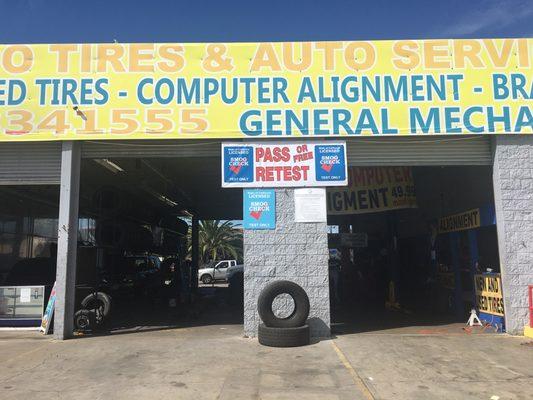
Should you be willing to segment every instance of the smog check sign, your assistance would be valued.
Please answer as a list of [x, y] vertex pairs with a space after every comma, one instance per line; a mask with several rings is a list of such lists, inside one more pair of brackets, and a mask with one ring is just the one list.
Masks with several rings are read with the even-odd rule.
[[276, 216], [275, 212], [276, 208], [275, 203], [275, 191], [272, 189], [245, 189], [243, 192], [243, 225], [244, 229], [253, 230], [275, 229], [276, 225]]
[[228, 143], [222, 145], [222, 187], [247, 187], [251, 188], [272, 187], [304, 187], [347, 186], [346, 142], [338, 142], [328, 141], [319, 143]]

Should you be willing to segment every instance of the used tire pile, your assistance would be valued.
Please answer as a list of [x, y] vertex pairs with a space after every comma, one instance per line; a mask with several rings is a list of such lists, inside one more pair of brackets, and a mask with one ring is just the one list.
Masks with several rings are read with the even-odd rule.
[[[302, 287], [293, 282], [287, 281], [275, 281], [268, 284], [259, 295], [258, 304], [258, 313], [263, 322], [259, 325], [258, 334], [259, 343], [266, 346], [275, 347], [294, 347], [308, 345], [310, 340], [309, 327], [306, 323], [309, 313], [310, 306], [308, 296]], [[276, 316], [272, 309], [272, 305], [276, 297], [283, 294], [287, 294], [291, 296], [294, 302], [294, 308], [292, 312], [288, 317], [282, 318]]]

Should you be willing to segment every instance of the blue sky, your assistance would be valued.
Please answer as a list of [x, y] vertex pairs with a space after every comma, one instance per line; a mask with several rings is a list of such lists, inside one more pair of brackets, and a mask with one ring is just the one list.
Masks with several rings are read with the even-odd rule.
[[53, 43], [76, 42], [149, 42], [279, 41], [298, 40], [343, 40], [423, 38], [494, 37], [533, 37], [533, 0], [452, 0], [448, 1], [426, 0], [372, 0], [368, 1], [346, 0], [300, 1], [280, 0], [247, 1], [239, 0], [149, 0], [89, 0], [85, 1], [33, 0], [0, 0], [0, 43]]

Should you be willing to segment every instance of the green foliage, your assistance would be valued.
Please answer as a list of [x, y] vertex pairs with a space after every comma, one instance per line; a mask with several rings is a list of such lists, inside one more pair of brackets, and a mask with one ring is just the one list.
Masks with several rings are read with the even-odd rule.
[[[232, 221], [209, 220], [199, 221], [199, 261], [200, 265], [212, 261], [226, 259], [233, 259], [242, 260], [242, 249], [243, 243], [242, 230], [237, 228]], [[189, 255], [192, 251], [191, 240], [189, 240]]]

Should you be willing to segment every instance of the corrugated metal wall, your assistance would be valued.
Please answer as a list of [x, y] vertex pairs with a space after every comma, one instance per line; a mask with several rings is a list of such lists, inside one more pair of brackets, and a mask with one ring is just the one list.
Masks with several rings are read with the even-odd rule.
[[[420, 137], [339, 138], [348, 142], [348, 165], [416, 165], [420, 166], [453, 165], [492, 165], [491, 138], [487, 136]], [[59, 184], [61, 165], [61, 142], [27, 142], [23, 143], [0, 143], [0, 185], [33, 184]], [[193, 140], [173, 140], [161, 141], [88, 141], [83, 143], [81, 155], [85, 158], [132, 157], [220, 157], [220, 149], [221, 141]]]
[[[428, 137], [418, 136], [412, 137], [345, 138], [348, 144], [348, 165], [492, 165], [491, 136], [448, 136]], [[0, 143], [0, 185], [59, 184], [61, 173], [61, 142], [27, 142], [25, 143]], [[157, 141], [88, 141], [83, 143], [82, 156], [86, 158], [131, 157], [220, 157], [220, 140], [209, 141], [205, 140], [187, 140]]]
[[61, 142], [25, 142], [23, 143], [0, 143], [0, 185], [60, 184], [61, 162]]
[[150, 141], [140, 140], [135, 141], [87, 141], [83, 143], [82, 150], [82, 158], [135, 158], [176, 157], [220, 157], [221, 147], [221, 141], [199, 140], [192, 141], [188, 140], [154, 140]]
[[435, 166], [442, 165], [492, 165], [491, 137], [485, 136], [423, 137], [404, 137], [355, 138], [347, 141], [349, 165], [362, 166], [379, 165]]
[[[418, 137], [399, 137], [353, 138], [339, 137], [334, 139], [346, 140], [348, 145], [348, 165], [477, 165], [492, 165], [490, 136], [483, 136], [425, 137]], [[178, 141], [120, 141], [94, 141], [84, 142], [81, 155], [86, 158], [133, 157], [220, 157], [220, 147], [221, 141], [185, 140]], [[304, 140], [322, 140], [321, 138]]]

